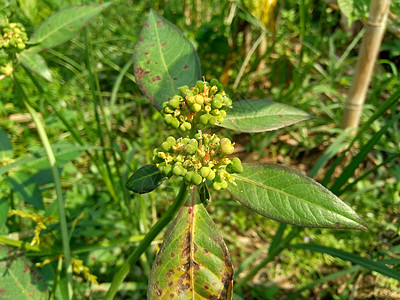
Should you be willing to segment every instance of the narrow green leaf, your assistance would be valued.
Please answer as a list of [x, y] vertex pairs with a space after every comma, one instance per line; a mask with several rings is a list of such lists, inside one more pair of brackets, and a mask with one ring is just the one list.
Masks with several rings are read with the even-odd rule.
[[271, 164], [245, 164], [243, 173], [231, 175], [235, 177], [237, 186], [230, 185], [229, 189], [234, 196], [244, 205], [262, 215], [281, 222], [302, 226], [349, 229], [366, 229], [366, 225], [360, 217], [346, 204], [328, 190], [318, 183], [310, 178], [296, 171], [282, 166]]
[[9, 207], [7, 198], [3, 197], [4, 198], [0, 198], [0, 228], [4, 225], [7, 219], [8, 215]]
[[381, 273], [381, 274], [395, 279], [400, 280], [400, 272], [394, 270], [388, 267], [383, 263], [378, 261], [374, 261], [366, 258], [361, 257], [358, 255], [354, 254], [338, 249], [330, 247], [318, 245], [319, 244], [297, 244], [290, 247], [297, 249], [302, 249], [309, 250], [315, 252], [323, 253], [345, 260], [377, 272]]
[[150, 164], [142, 167], [135, 172], [128, 180], [126, 184], [127, 189], [137, 193], [142, 194], [150, 192], [156, 188], [161, 184], [165, 177], [161, 174], [158, 168], [154, 164]]
[[49, 69], [48, 68], [47, 64], [43, 57], [38, 53], [34, 51], [26, 50], [24, 51], [23, 51], [17, 55], [18, 59], [22, 65], [26, 68], [42, 77], [48, 81], [52, 81], [53, 79]]
[[11, 248], [3, 246], [0, 246], [0, 293], [1, 299], [36, 300], [43, 299], [43, 300], [47, 299], [47, 292], [48, 294], [46, 283], [40, 270], [34, 267], [28, 259], [19, 252]]
[[260, 132], [276, 130], [280, 128], [288, 126], [298, 122], [313, 118], [313, 116], [299, 109], [280, 103], [258, 99], [256, 100], [250, 100], [235, 102], [232, 109], [228, 111], [227, 115], [224, 120], [219, 126], [241, 132]]
[[182, 208], [167, 232], [162, 246], [153, 264], [148, 287], [148, 299], [231, 299], [232, 291], [232, 281], [233, 271], [228, 251], [215, 225], [201, 202], [194, 199], [195, 192]]
[[38, 46], [42, 49], [46, 49], [54, 47], [63, 43], [69, 40], [73, 37], [93, 18], [103, 10], [109, 6], [111, 2], [107, 3], [101, 4], [94, 4], [82, 6], [76, 6], [68, 8], [52, 15], [42, 22], [36, 30], [31, 38], [28, 42], [30, 44], [39, 44]]
[[350, 162], [344, 169], [339, 177], [335, 181], [331, 188], [331, 189], [335, 194], [338, 193], [341, 188], [345, 185], [348, 180], [354, 173], [354, 172], [370, 152], [374, 146], [378, 143], [380, 139], [387, 130], [393, 125], [396, 120], [400, 118], [400, 113], [396, 115], [383, 126], [381, 130], [374, 134], [372, 138], [368, 142], [368, 143], [361, 148], [359, 153], [355, 156], [353, 158]]
[[0, 161], [7, 158], [12, 158], [13, 156], [13, 148], [10, 140], [7, 134], [4, 130], [0, 128]]
[[153, 11], [151, 11], [142, 30], [139, 41], [135, 46], [133, 58], [134, 64], [134, 73], [137, 83], [142, 91], [155, 107], [160, 110], [162, 103], [166, 101], [178, 92], [177, 88], [186, 85], [194, 85], [201, 75], [199, 61], [194, 47], [177, 27]]
[[[40, 149], [40, 150], [32, 154], [21, 157], [13, 163], [0, 167], [0, 175], [4, 174], [10, 170], [18, 167], [22, 170], [30, 170], [28, 171], [46, 169], [50, 168], [47, 157], [45, 153], [44, 149]], [[71, 143], [66, 143], [62, 142], [51, 145], [56, 157], [56, 165], [60, 167], [73, 160], [80, 155], [83, 151], [92, 149], [93, 150], [99, 150], [104, 149], [96, 146], [84, 145], [82, 146]]]

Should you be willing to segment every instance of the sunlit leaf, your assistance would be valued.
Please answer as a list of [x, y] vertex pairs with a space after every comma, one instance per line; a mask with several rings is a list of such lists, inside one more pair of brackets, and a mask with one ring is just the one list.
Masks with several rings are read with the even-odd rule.
[[334, 228], [349, 229], [366, 229], [366, 225], [363, 221], [351, 208], [323, 186], [310, 178], [294, 170], [281, 166], [273, 164], [253, 164], [249, 165], [243, 164], [244, 171], [239, 174], [233, 174], [236, 180], [237, 186], [230, 185], [229, 189], [236, 198], [244, 205], [262, 215], [276, 220], [282, 222], [302, 226]]
[[40, 44], [37, 46], [43, 49], [52, 48], [69, 40], [73, 37], [94, 17], [111, 4], [111, 3], [95, 4], [80, 6], [76, 6], [68, 8], [52, 15], [42, 22], [36, 30], [31, 38], [28, 42], [30, 44]]
[[261, 132], [274, 130], [291, 125], [295, 123], [313, 118], [313, 116], [301, 110], [291, 106], [280, 103], [259, 99], [257, 100], [250, 100], [235, 102], [233, 104], [233, 108], [227, 111], [227, 115], [224, 120], [219, 126], [241, 132]]
[[201, 202], [195, 199], [195, 192], [182, 208], [166, 234], [163, 244], [154, 262], [148, 286], [148, 299], [231, 299], [232, 291], [232, 280], [233, 270], [227, 249], [212, 220]]
[[26, 68], [42, 77], [48, 81], [52, 82], [52, 76], [46, 62], [42, 56], [38, 53], [34, 51], [25, 50], [18, 54], [18, 59], [22, 65]]
[[200, 67], [196, 51], [192, 45], [177, 27], [153, 11], [151, 11], [142, 30], [139, 40], [134, 49], [134, 71], [136, 82], [142, 91], [154, 106], [159, 110], [162, 104], [178, 92], [177, 88], [186, 85], [194, 85], [200, 77]]
[[39, 269], [36, 269], [29, 260], [20, 253], [13, 249], [5, 246], [0, 246], [0, 298], [5, 299], [32, 300], [47, 299], [47, 287], [44, 278]]

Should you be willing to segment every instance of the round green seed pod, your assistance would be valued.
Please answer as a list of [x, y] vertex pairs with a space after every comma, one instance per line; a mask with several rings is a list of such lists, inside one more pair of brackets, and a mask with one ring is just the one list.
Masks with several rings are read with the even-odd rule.
[[222, 95], [220, 94], [216, 94], [213, 99], [214, 100], [221, 102], [225, 102], [224, 101], [223, 99], [224, 99]]
[[225, 96], [224, 98], [223, 96], [223, 102], [225, 106], [230, 107], [231, 107], [232, 103], [232, 100], [229, 98]]
[[195, 112], [199, 112], [201, 109], [201, 105], [197, 103], [194, 103], [191, 108], [193, 108], [191, 109]]
[[214, 190], [218, 191], [221, 190], [222, 186], [221, 187], [221, 183], [217, 182], [213, 182], [213, 185], [212, 185], [214, 189]]
[[200, 116], [199, 121], [202, 125], [207, 125], [209, 121], [209, 114], [204, 114]]
[[204, 97], [200, 95], [196, 95], [195, 98], [195, 102], [198, 104], [203, 105], [204, 103]]
[[229, 186], [228, 185], [227, 181], [223, 180], [221, 183], [221, 189], [225, 189]]
[[211, 125], [215, 125], [217, 121], [217, 120], [215, 116], [210, 115], [209, 120], [209, 124]]
[[162, 149], [167, 152], [171, 149], [171, 144], [166, 141], [162, 143], [161, 146]]
[[220, 109], [223, 105], [224, 104], [220, 101], [216, 99], [212, 99], [211, 104], [213, 109]]
[[220, 115], [219, 116], [223, 118], [227, 117], [226, 116], [226, 112], [227, 111], [223, 110], [218, 111], [220, 112]]
[[173, 121], [172, 119], [170, 126], [171, 124], [171, 127], [175, 128], [175, 129], [179, 127], [179, 123], [180, 123], [178, 119], [177, 118], [173, 118]]
[[172, 172], [175, 176], [179, 176], [183, 175], [183, 167], [180, 165], [175, 164], [172, 170]]
[[197, 147], [195, 147], [195, 146], [191, 144], [189, 144], [185, 145], [185, 148], [184, 148], [187, 154], [192, 155], [196, 153]]
[[187, 131], [191, 130], [192, 127], [190, 123], [189, 122], [185, 122], [181, 125], [183, 125]]
[[206, 179], [211, 181], [215, 179], [216, 175], [215, 171], [213, 170], [212, 169], [207, 177], [208, 178]]
[[186, 145], [189, 141], [191, 139], [187, 138], [183, 138], [182, 140], [182, 144]]
[[165, 123], [169, 125], [171, 124], [174, 118], [172, 115], [168, 114], [164, 117], [164, 119]]
[[222, 138], [220, 142], [221, 150], [221, 152], [225, 155], [229, 155], [233, 153], [234, 149], [234, 147], [232, 145], [230, 140], [226, 138]]
[[185, 86], [179, 87], [178, 90], [181, 94], [184, 98], [186, 96], [186, 92], [190, 89], [189, 88], [186, 84]]
[[184, 177], [184, 181], [185, 179], [186, 183], [190, 184], [192, 182], [192, 178], [193, 174], [196, 174], [192, 171], [188, 171], [188, 173], [187, 171]]
[[193, 96], [190, 96], [186, 97], [186, 103], [190, 106], [192, 106], [195, 102], [195, 97]]
[[176, 144], [176, 140], [173, 136], [169, 136], [168, 138], [167, 136], [166, 143], [167, 141], [170, 145], [171, 143], [171, 146]]
[[200, 174], [203, 178], [207, 178], [209, 175], [211, 171], [211, 168], [207, 167], [202, 167], [199, 172]]
[[234, 157], [236, 158], [233, 158], [231, 163], [234, 167], [234, 171], [237, 173], [239, 173], [243, 172], [243, 167], [241, 161], [238, 157]]
[[169, 164], [165, 164], [167, 165], [163, 165], [159, 167], [160, 172], [166, 177], [170, 177], [172, 174], [172, 166]]
[[214, 79], [211, 79], [210, 84], [212, 86], [219, 84], [219, 82], [216, 78], [212, 78]]
[[179, 98], [177, 98], [174, 96], [170, 101], [169, 99], [169, 104], [172, 108], [177, 109], [175, 108], [179, 107], [180, 102]]
[[197, 185], [201, 184], [201, 183], [203, 179], [201, 175], [197, 173], [195, 173], [192, 175], [192, 179], [191, 180], [193, 184]]

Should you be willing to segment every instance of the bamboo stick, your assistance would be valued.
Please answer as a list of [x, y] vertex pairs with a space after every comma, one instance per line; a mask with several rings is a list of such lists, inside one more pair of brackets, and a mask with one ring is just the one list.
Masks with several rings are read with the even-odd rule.
[[354, 77], [345, 106], [341, 124], [342, 128], [347, 128], [351, 127], [356, 128], [358, 127], [363, 106], [372, 74], [378, 54], [385, 29], [390, 4], [390, 0], [371, 0], [370, 4], [369, 17], [366, 27], [365, 35], [363, 39]]

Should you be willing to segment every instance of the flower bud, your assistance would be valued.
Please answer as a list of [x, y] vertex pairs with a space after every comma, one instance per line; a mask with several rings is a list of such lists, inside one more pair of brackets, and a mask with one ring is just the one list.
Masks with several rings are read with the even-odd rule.
[[184, 177], [184, 181], [185, 179], [186, 183], [190, 184], [192, 182], [192, 178], [193, 174], [196, 174], [192, 171], [188, 171], [188, 173], [187, 171]]
[[191, 155], [195, 154], [195, 153], [197, 149], [197, 147], [192, 144], [186, 144], [184, 150], [185, 148], [186, 153]]
[[218, 191], [221, 190], [222, 186], [221, 187], [221, 183], [217, 182], [213, 182], [213, 186], [214, 190]]
[[204, 89], [204, 85], [203, 81], [200, 80], [196, 82], [196, 86], [201, 94], [202, 92], [203, 94]]
[[210, 95], [213, 95], [217, 93], [218, 91], [218, 87], [214, 85], [214, 87], [213, 85], [210, 89]]

